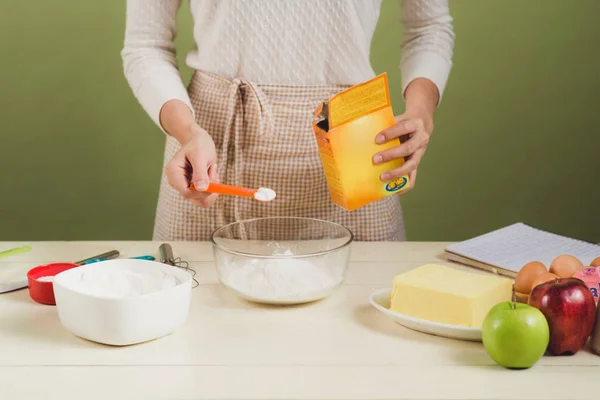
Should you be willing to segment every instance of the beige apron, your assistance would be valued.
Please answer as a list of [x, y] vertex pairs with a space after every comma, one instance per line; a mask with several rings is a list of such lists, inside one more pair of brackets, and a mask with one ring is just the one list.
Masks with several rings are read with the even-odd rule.
[[[319, 103], [347, 87], [340, 86], [304, 86], [262, 85], [238, 79], [230, 81], [211, 74], [196, 71], [193, 76], [188, 91], [200, 126], [210, 133], [215, 143], [218, 159], [218, 168], [222, 183], [254, 188], [269, 187], [276, 191], [277, 197], [273, 202], [263, 203], [247, 198], [220, 196], [210, 208], [204, 209], [185, 200], [168, 183], [163, 173], [154, 230], [154, 240], [167, 241], [187, 240], [194, 241], [206, 241], [215, 229], [225, 224], [244, 219], [277, 216], [311, 217], [340, 223], [352, 230], [357, 241], [406, 241], [402, 212], [398, 196], [391, 196], [351, 212], [345, 211], [331, 201], [312, 128], [313, 112]], [[168, 136], [164, 157], [165, 166], [180, 148], [179, 142]]]

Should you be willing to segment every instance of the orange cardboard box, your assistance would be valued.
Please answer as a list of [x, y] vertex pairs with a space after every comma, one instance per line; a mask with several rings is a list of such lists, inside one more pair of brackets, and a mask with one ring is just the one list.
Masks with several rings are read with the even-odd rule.
[[388, 182], [381, 181], [379, 177], [382, 173], [404, 165], [404, 159], [394, 160], [376, 166], [371, 159], [377, 152], [400, 145], [400, 139], [381, 144], [375, 142], [376, 135], [383, 130], [395, 124], [390, 98], [387, 75], [384, 73], [364, 83], [352, 87], [337, 94], [317, 108], [313, 114], [318, 118], [312, 124], [318, 146], [320, 157], [326, 177], [332, 201], [347, 210], [351, 211], [388, 196], [404, 191], [410, 187], [409, 179], [406, 175]]

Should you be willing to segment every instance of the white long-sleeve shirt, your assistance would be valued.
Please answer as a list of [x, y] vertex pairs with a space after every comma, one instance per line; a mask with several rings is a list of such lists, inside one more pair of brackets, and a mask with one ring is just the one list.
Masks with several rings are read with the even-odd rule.
[[[372, 37], [379, 17], [381, 0], [190, 0], [190, 7], [194, 22], [193, 34], [196, 48], [187, 55], [186, 63], [191, 68], [208, 72], [227, 78], [243, 78], [259, 84], [311, 85], [347, 84], [351, 85], [366, 81], [375, 75], [370, 63], [370, 49]], [[182, 0], [127, 0], [126, 36], [122, 55], [126, 77], [136, 97], [146, 111], [160, 127], [159, 115], [162, 105], [169, 100], [178, 99], [192, 107], [177, 67], [175, 55], [176, 16]], [[404, 32], [402, 46], [401, 70], [403, 91], [412, 80], [421, 77], [431, 79], [442, 95], [451, 69], [454, 43], [454, 34], [447, 0], [399, 0], [402, 9]]]

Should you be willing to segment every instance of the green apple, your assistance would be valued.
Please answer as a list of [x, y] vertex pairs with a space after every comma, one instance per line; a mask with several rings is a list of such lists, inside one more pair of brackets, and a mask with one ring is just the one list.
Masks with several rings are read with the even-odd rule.
[[509, 301], [504, 301], [492, 307], [486, 316], [482, 324], [482, 341], [487, 352], [495, 362], [506, 368], [519, 369], [530, 368], [543, 356], [549, 343], [549, 325], [544, 315], [540, 310], [526, 304]]

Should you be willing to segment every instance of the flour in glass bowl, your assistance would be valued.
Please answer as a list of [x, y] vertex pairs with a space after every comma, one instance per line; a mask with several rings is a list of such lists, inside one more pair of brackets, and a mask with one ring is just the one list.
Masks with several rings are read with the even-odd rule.
[[[267, 301], [272, 300], [287, 299], [307, 296], [336, 287], [342, 282], [342, 277], [331, 274], [329, 270], [318, 266], [304, 259], [292, 258], [274, 258], [268, 259], [237, 260], [222, 266], [222, 280], [225, 285], [246, 296]], [[293, 255], [288, 249], [282, 255]]]

